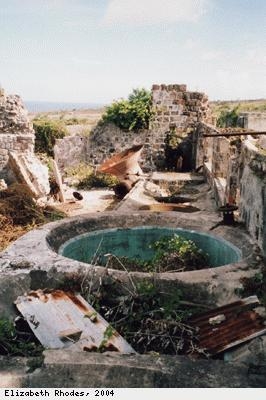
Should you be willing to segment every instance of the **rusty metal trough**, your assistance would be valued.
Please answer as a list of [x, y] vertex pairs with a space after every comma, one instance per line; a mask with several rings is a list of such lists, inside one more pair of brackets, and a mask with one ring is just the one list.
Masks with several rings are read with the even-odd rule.
[[99, 168], [99, 172], [112, 174], [118, 177], [119, 180], [124, 180], [127, 176], [134, 175], [139, 175], [143, 173], [138, 163], [139, 158], [143, 147], [143, 145], [134, 145], [134, 146], [119, 153], [106, 160]]
[[132, 188], [138, 180], [140, 175], [143, 173], [138, 163], [139, 158], [143, 147], [143, 145], [136, 145], [119, 153], [106, 160], [104, 163], [102, 163], [98, 170], [99, 172], [111, 174], [116, 176], [120, 181], [114, 188], [114, 192], [118, 198], [123, 198]]

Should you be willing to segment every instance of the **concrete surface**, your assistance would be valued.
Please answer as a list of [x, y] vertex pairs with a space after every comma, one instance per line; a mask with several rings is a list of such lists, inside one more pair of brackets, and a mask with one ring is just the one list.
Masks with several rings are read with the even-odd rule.
[[68, 388], [101, 387], [136, 388], [140, 387], [147, 388], [214, 388], [223, 387], [232, 388], [265, 387], [265, 364], [255, 367], [239, 363], [225, 363], [219, 360], [194, 360], [187, 357], [159, 355], [121, 355], [110, 353], [101, 354], [80, 352], [74, 353], [64, 350], [46, 350], [44, 354], [44, 361], [42, 365], [37, 359], [35, 369], [29, 366], [35, 364], [24, 359], [8, 360], [3, 367], [3, 357], [0, 357], [0, 387], [21, 387], [36, 388], [59, 387]]

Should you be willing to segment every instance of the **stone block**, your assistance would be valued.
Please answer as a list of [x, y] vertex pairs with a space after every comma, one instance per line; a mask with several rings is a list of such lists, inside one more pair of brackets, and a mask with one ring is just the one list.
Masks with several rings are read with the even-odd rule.
[[45, 196], [49, 193], [50, 189], [48, 177], [48, 168], [41, 164], [41, 162], [37, 159], [35, 155], [20, 154], [15, 152], [9, 154], [9, 165], [14, 174], [17, 178], [20, 183], [26, 184], [34, 196], [38, 198]]

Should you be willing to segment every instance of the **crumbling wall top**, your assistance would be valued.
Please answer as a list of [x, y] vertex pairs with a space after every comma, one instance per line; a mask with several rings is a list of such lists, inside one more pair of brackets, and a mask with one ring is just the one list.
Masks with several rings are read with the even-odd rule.
[[28, 113], [19, 95], [6, 95], [3, 89], [0, 89], [0, 134], [26, 134], [33, 135], [34, 133], [33, 127], [28, 117]]

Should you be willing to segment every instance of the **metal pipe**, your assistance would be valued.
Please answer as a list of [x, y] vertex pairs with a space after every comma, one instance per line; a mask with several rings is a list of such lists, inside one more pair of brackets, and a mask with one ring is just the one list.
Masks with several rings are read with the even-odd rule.
[[216, 135], [214, 134], [203, 134], [202, 137], [220, 137], [225, 136], [223, 137], [238, 136], [242, 136], [255, 135], [253, 136], [260, 135], [265, 135], [266, 133], [266, 132], [257, 132], [251, 131], [253, 132], [243, 132], [227, 133], [229, 132], [224, 133], [220, 133]]

